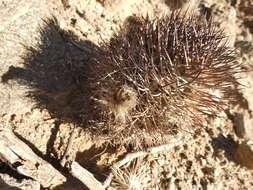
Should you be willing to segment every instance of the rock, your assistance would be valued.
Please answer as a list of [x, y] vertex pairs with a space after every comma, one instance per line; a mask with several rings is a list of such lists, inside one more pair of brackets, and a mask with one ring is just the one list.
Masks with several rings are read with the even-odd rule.
[[235, 113], [233, 120], [234, 124], [234, 127], [236, 135], [240, 138], [244, 138], [246, 140], [252, 140], [253, 138], [253, 119], [250, 114], [247, 110], [245, 110], [241, 113]]
[[253, 144], [250, 144], [253, 142], [246, 142], [246, 141], [242, 143], [238, 145], [238, 146], [235, 152], [234, 157], [237, 162], [241, 165], [246, 167], [250, 169], [253, 169]]

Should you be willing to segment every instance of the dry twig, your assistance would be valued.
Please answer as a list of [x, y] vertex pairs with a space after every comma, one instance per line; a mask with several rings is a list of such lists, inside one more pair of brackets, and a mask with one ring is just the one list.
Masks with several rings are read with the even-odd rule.
[[[124, 165], [139, 157], [145, 156], [150, 153], [155, 153], [169, 150], [184, 143], [189, 140], [189, 137], [185, 137], [185, 138], [174, 139], [174, 140], [167, 144], [165, 144], [158, 146], [147, 148], [146, 150], [132, 153], [128, 153], [124, 158], [113, 165], [112, 168], [116, 168], [115, 169], [119, 168]], [[114, 174], [110, 173], [106, 180], [105, 180], [103, 184], [104, 188], [107, 188], [110, 184], [112, 180]]]
[[101, 183], [87, 170], [79, 165], [77, 162], [73, 161], [71, 164], [71, 168], [70, 173], [75, 177], [78, 179], [91, 190], [103, 190], [105, 189]]

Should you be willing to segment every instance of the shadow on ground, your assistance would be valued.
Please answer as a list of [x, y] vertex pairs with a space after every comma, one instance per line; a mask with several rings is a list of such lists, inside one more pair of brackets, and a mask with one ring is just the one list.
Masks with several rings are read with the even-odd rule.
[[[59, 170], [64, 171], [64, 168], [60, 167], [59, 160], [51, 157], [53, 145], [59, 131], [59, 125], [64, 122], [71, 123], [78, 125], [83, 123], [84, 119], [91, 111], [89, 108], [89, 98], [90, 86], [87, 80], [90, 66], [94, 57], [99, 51], [99, 47], [89, 41], [79, 41], [71, 32], [63, 31], [59, 26], [55, 18], [51, 18], [44, 21], [44, 25], [40, 30], [40, 41], [36, 47], [25, 47], [27, 52], [23, 57], [24, 63], [24, 67], [18, 67], [10, 66], [9, 70], [2, 76], [2, 82], [7, 84], [11, 80], [15, 80], [18, 84], [23, 85], [29, 88], [27, 96], [34, 100], [37, 108], [49, 110], [50, 116], [56, 120], [55, 127], [51, 132], [51, 136], [47, 145], [47, 152], [45, 156], [38, 150], [26, 139], [22, 139], [40, 156], [54, 165]], [[78, 184], [78, 182], [68, 175], [69, 181], [67, 186], [73, 187], [73, 183]], [[65, 187], [59, 187], [59, 189], [65, 189]]]
[[43, 109], [44, 108], [48, 110], [52, 117], [64, 122], [73, 122], [78, 123], [81, 119], [82, 112], [84, 109], [88, 93], [88, 85], [86, 82], [88, 72], [89, 64], [92, 58], [98, 50], [98, 47], [90, 41], [77, 41], [75, 36], [72, 33], [61, 30], [55, 18], [45, 20], [45, 26], [40, 30], [41, 42], [35, 47], [25, 47], [27, 50], [27, 54], [23, 56], [24, 62], [24, 68], [11, 66], [8, 71], [2, 77], [2, 82], [6, 83], [10, 80], [16, 80], [20, 84], [30, 87], [30, 91], [26, 94], [36, 101], [36, 106]]
[[231, 136], [228, 136], [226, 137], [221, 134], [220, 134], [215, 138], [213, 138], [211, 143], [213, 147], [214, 150], [223, 150], [227, 159], [231, 161], [235, 162], [234, 158], [234, 154], [236, 150], [237, 146], [237, 144]]

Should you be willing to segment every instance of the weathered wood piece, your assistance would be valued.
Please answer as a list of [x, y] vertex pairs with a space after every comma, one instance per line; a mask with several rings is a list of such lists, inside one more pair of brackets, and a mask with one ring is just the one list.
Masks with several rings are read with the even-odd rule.
[[105, 189], [101, 183], [87, 170], [78, 164], [77, 162], [73, 161], [71, 164], [71, 166], [70, 173], [75, 177], [78, 179], [84, 184], [91, 190], [105, 190]]
[[0, 174], [0, 189], [3, 190], [40, 190], [41, 188], [40, 183], [31, 179], [25, 179], [21, 180], [21, 181], [16, 179], [12, 177], [7, 174]]
[[24, 175], [30, 177], [41, 184], [44, 188], [49, 187], [53, 187], [61, 184], [66, 181], [66, 178], [57, 170], [51, 165], [47, 162], [35, 154], [30, 147], [29, 147], [23, 142], [18, 138], [16, 137], [12, 131], [8, 126], [0, 125], [0, 160], [1, 160], [9, 165], [19, 173]]

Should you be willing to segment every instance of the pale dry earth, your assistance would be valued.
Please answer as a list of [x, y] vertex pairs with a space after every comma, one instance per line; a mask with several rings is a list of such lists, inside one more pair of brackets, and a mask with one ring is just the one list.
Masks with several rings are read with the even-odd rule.
[[[178, 6], [172, 6], [172, 1], [152, 0], [61, 0], [46, 0], [42, 1], [30, 0], [0, 0], [0, 74], [2, 81], [0, 85], [0, 120], [2, 124], [9, 125], [20, 138], [25, 142], [40, 156], [51, 163], [57, 168], [58, 159], [63, 155], [72, 125], [79, 119], [78, 115], [85, 106], [75, 102], [76, 98], [80, 102], [85, 102], [85, 98], [75, 85], [83, 79], [85, 65], [89, 62], [93, 50], [99, 47], [99, 43], [103, 40], [108, 40], [115, 30], [116, 32], [127, 17], [132, 15], [143, 16], [148, 15], [152, 17], [169, 14], [172, 9]], [[170, 151], [152, 155], [147, 158], [150, 175], [155, 179], [153, 183], [148, 189], [249, 189], [253, 189], [253, 172], [247, 164], [241, 164], [236, 159], [235, 152], [239, 143], [253, 138], [253, 121], [252, 117], [253, 103], [253, 72], [247, 71], [240, 82], [245, 85], [241, 91], [239, 106], [232, 107], [228, 114], [223, 114], [223, 118], [209, 118], [207, 129], [197, 132], [188, 143]], [[230, 45], [237, 47], [239, 54], [239, 59], [249, 70], [253, 68], [253, 0], [207, 0], [201, 2], [195, 11], [203, 11], [208, 15], [212, 15], [219, 25], [224, 28], [230, 39]], [[108, 167], [127, 151], [124, 147], [108, 148], [95, 139], [91, 139], [82, 128], [78, 128], [78, 135], [74, 141], [74, 145], [71, 156], [84, 167], [92, 172], [100, 180], [104, 180], [108, 172]], [[85, 188], [79, 182], [65, 173], [69, 181], [55, 189], [77, 190]], [[0, 177], [10, 186], [14, 185], [15, 175], [10, 178], [7, 166], [0, 165]], [[237, 129], [244, 126], [247, 133], [239, 134]], [[26, 54], [31, 47], [35, 47], [32, 54]], [[40, 46], [40, 52], [36, 51], [36, 46]]]

